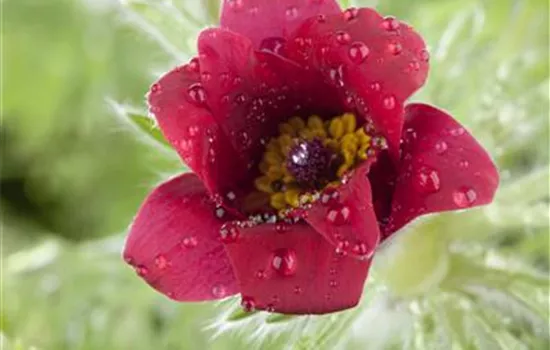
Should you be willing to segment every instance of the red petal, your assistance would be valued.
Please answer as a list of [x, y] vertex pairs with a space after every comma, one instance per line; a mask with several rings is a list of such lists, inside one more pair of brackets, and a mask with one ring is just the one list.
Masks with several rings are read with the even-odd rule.
[[302, 64], [319, 70], [335, 85], [341, 87], [354, 97], [359, 112], [371, 117], [375, 125], [388, 140], [390, 147], [397, 153], [403, 122], [403, 106], [406, 99], [425, 83], [428, 71], [428, 56], [423, 39], [409, 26], [392, 18], [382, 18], [374, 9], [347, 9], [343, 14], [327, 16], [323, 20], [311, 19], [305, 22], [293, 36], [295, 38], [288, 43], [287, 52], [288, 57]]
[[257, 162], [264, 152], [264, 145], [277, 131], [278, 124], [295, 114], [304, 115], [322, 112], [332, 114], [341, 111], [342, 107], [332, 88], [323, 83], [294, 63], [271, 53], [254, 51], [250, 39], [223, 29], [211, 29], [203, 32], [199, 38], [199, 52], [202, 81], [208, 98], [207, 102], [223, 132], [231, 142], [231, 147], [238, 151], [231, 160], [246, 165], [225, 170], [236, 178], [241, 178], [241, 184], [251, 183], [255, 174]]
[[429, 105], [413, 104], [406, 108], [405, 135], [401, 164], [392, 204], [392, 213], [388, 225], [385, 229], [386, 234], [391, 234], [418, 216], [429, 213], [462, 209], [487, 204], [492, 201], [499, 182], [499, 176], [496, 168], [490, 157], [480, 144], [457, 122], [448, 114]]
[[206, 104], [206, 94], [199, 77], [199, 63], [197, 59], [193, 59], [189, 64], [178, 67], [163, 76], [159, 81], [152, 85], [148, 98], [151, 111], [155, 116], [163, 133], [182, 158], [201, 178], [208, 188], [214, 193], [222, 192], [239, 179], [239, 172], [234, 170], [239, 168], [238, 157], [225, 136], [221, 131]]
[[325, 239], [306, 224], [287, 225], [283, 224], [266, 224], [249, 228], [242, 228], [237, 242], [226, 245], [243, 297], [243, 306], [248, 309], [253, 308], [290, 314], [319, 314], [337, 311], [355, 306], [359, 301], [370, 264], [370, 260], [363, 261], [337, 255], [333, 246], [327, 243]]
[[305, 19], [322, 14], [326, 15], [339, 13], [340, 9], [336, 1], [332, 0], [280, 0], [276, 1], [270, 0], [226, 0], [224, 3], [221, 18], [221, 26], [248, 37], [253, 43], [256, 48], [260, 47], [264, 39], [271, 38], [285, 38], [301, 24]]
[[331, 243], [336, 248], [337, 252], [344, 255], [348, 254], [362, 259], [369, 258], [374, 252], [378, 245], [380, 238], [379, 228], [372, 202], [372, 193], [370, 183], [367, 176], [371, 163], [366, 163], [356, 169], [347, 183], [343, 184], [337, 189], [328, 189], [322, 194], [320, 199], [314, 203], [305, 216], [305, 220]]
[[148, 283], [162, 293], [173, 299], [180, 301], [197, 301], [217, 299], [238, 293], [238, 287], [228, 259], [222, 244], [219, 239], [219, 230], [222, 224], [213, 214], [215, 208], [200, 180], [194, 174], [184, 174], [159, 186], [147, 197], [131, 227], [124, 251], [124, 259], [135, 268], [137, 273]]

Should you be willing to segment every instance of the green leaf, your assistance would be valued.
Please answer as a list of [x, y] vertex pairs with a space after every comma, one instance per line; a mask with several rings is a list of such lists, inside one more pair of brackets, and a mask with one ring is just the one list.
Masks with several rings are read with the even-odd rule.
[[147, 116], [135, 114], [136, 113], [131, 113], [127, 115], [131, 121], [143, 132], [150, 137], [161, 144], [167, 147], [171, 147], [171, 146], [157, 126], [155, 120]]

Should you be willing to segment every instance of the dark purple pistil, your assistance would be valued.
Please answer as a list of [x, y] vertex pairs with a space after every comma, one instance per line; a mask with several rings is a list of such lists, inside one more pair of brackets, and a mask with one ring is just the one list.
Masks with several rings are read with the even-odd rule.
[[292, 147], [288, 155], [286, 165], [287, 169], [294, 177], [298, 183], [302, 186], [309, 188], [317, 187], [322, 182], [327, 180], [330, 174], [331, 166], [331, 161], [334, 155], [332, 151], [323, 145], [320, 139], [315, 139], [310, 141], [302, 140]]

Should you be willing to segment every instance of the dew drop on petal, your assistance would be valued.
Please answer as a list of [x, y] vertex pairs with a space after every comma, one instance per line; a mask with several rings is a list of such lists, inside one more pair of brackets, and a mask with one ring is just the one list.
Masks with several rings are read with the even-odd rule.
[[435, 150], [437, 154], [443, 154], [447, 151], [448, 147], [447, 143], [445, 141], [441, 140], [435, 144]]
[[189, 97], [190, 101], [191, 102], [198, 106], [201, 106], [205, 104], [206, 100], [206, 94], [205, 90], [200, 83], [195, 83], [189, 87], [187, 92]]
[[461, 169], [467, 169], [469, 166], [469, 162], [467, 160], [463, 159], [464, 160], [460, 160], [458, 164]]
[[399, 29], [400, 25], [399, 21], [394, 17], [392, 16], [388, 16], [384, 18], [381, 25], [382, 25], [382, 28], [388, 31], [395, 31]]
[[381, 90], [381, 84], [377, 82], [373, 82], [369, 85], [370, 89], [374, 92], [377, 92]]
[[397, 103], [396, 98], [393, 96], [388, 96], [383, 99], [383, 105], [386, 109], [390, 110], [395, 108]]
[[356, 8], [349, 8], [343, 12], [344, 19], [347, 21], [349, 21], [353, 20], [357, 18], [359, 14], [359, 10]]
[[243, 296], [241, 300], [241, 305], [242, 309], [246, 312], [250, 312], [254, 311], [256, 307], [256, 303], [254, 299], [255, 298], [244, 296]]
[[282, 248], [275, 251], [272, 258], [271, 266], [276, 272], [282, 276], [291, 276], [295, 274], [297, 269], [297, 257], [295, 252], [291, 249]]
[[365, 43], [361, 42], [354, 42], [350, 47], [348, 53], [348, 55], [351, 61], [357, 64], [359, 64], [363, 63], [369, 54], [369, 49]]
[[460, 127], [450, 130], [450, 134], [453, 136], [460, 136], [464, 134], [465, 133], [465, 129], [461, 127]]
[[335, 203], [333, 202], [338, 202], [340, 195], [339, 191], [335, 188], [331, 187], [327, 187], [321, 194], [320, 200], [322, 204], [326, 205], [331, 204]]
[[336, 39], [338, 43], [342, 44], [346, 44], [350, 42], [351, 41], [351, 37], [348, 32], [342, 31], [338, 31], [336, 34]]
[[211, 290], [212, 295], [217, 298], [222, 298], [226, 296], [227, 296], [227, 290], [226, 286], [220, 283], [218, 283], [214, 285]]
[[141, 277], [144, 277], [148, 275], [149, 271], [145, 266], [141, 265], [137, 266], [135, 266], [135, 270], [137, 274]]
[[297, 294], [298, 295], [303, 293], [303, 291], [302, 287], [298, 286], [295, 286], [294, 289], [294, 294]]
[[339, 204], [334, 204], [327, 212], [326, 217], [326, 221], [331, 224], [338, 226], [347, 224], [350, 221], [351, 211], [349, 207], [345, 205]]
[[160, 84], [156, 83], [152, 84], [154, 85], [151, 85], [150, 89], [151, 93], [159, 93], [161, 91], [161, 87]]
[[419, 57], [422, 61], [427, 62], [428, 62], [430, 58], [430, 55], [428, 51], [429, 50], [423, 49], [419, 52]]
[[285, 45], [286, 41], [284, 38], [280, 37], [271, 37], [264, 39], [260, 44], [260, 45], [259, 49], [265, 51], [272, 52], [276, 54], [280, 54]]
[[477, 199], [477, 194], [475, 190], [471, 188], [467, 187], [463, 187], [459, 189], [458, 189], [453, 192], [453, 202], [460, 208], [465, 208], [469, 207], [473, 205]]
[[289, 7], [285, 12], [286, 17], [288, 20], [292, 20], [298, 17], [298, 9], [295, 7]]
[[403, 48], [401, 44], [396, 42], [391, 42], [393, 43], [388, 44], [388, 50], [391, 54], [395, 55], [399, 55], [402, 51]]
[[196, 58], [191, 59], [189, 63], [187, 65], [187, 69], [192, 72], [199, 72], [200, 68], [200, 66], [199, 59], [195, 57]]
[[267, 277], [267, 272], [266, 274], [265, 270], [258, 270], [256, 273], [256, 278], [260, 279], [261, 280], [266, 279]]
[[429, 194], [434, 193], [439, 191], [441, 187], [439, 173], [437, 170], [427, 167], [420, 168], [416, 174], [416, 181], [415, 183], [416, 187], [420, 192]]
[[227, 3], [231, 9], [236, 10], [238, 10], [242, 8], [243, 6], [243, 0], [227, 0]]
[[154, 262], [155, 266], [160, 270], [163, 270], [167, 268], [170, 264], [169, 262], [164, 255], [160, 254], [155, 257]]
[[192, 236], [191, 236], [184, 238], [181, 242], [181, 247], [189, 249], [194, 248], [198, 245], [198, 241], [196, 237]]
[[232, 243], [236, 242], [240, 234], [240, 229], [237, 223], [233, 222], [225, 222], [221, 227], [219, 233], [220, 233], [220, 237], [223, 243]]

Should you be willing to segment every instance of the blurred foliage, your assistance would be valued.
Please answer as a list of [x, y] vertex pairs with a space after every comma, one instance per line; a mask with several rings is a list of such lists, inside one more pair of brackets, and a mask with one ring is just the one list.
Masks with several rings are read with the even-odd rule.
[[234, 298], [220, 303], [176, 304], [155, 293], [120, 261], [123, 234], [112, 234], [124, 230], [144, 196], [154, 183], [183, 168], [171, 151], [159, 143], [160, 135], [146, 115], [142, 97], [155, 77], [195, 52], [195, 36], [202, 27], [217, 22], [218, 1], [164, 0], [2, 0], [2, 170], [1, 177], [3, 304], [0, 312], [2, 344], [9, 349], [239, 349], [246, 346], [265, 349], [548, 349], [549, 197], [549, 120], [549, 62], [548, 3], [544, 0], [484, 0], [340, 1], [345, 5], [376, 5], [383, 14], [393, 14], [414, 25], [424, 36], [433, 55], [429, 84], [413, 99], [434, 103], [450, 111], [491, 151], [501, 170], [503, 184], [493, 205], [481, 209], [429, 217], [413, 225], [380, 250], [361, 305], [353, 310], [320, 317], [297, 317], [241, 312]]

